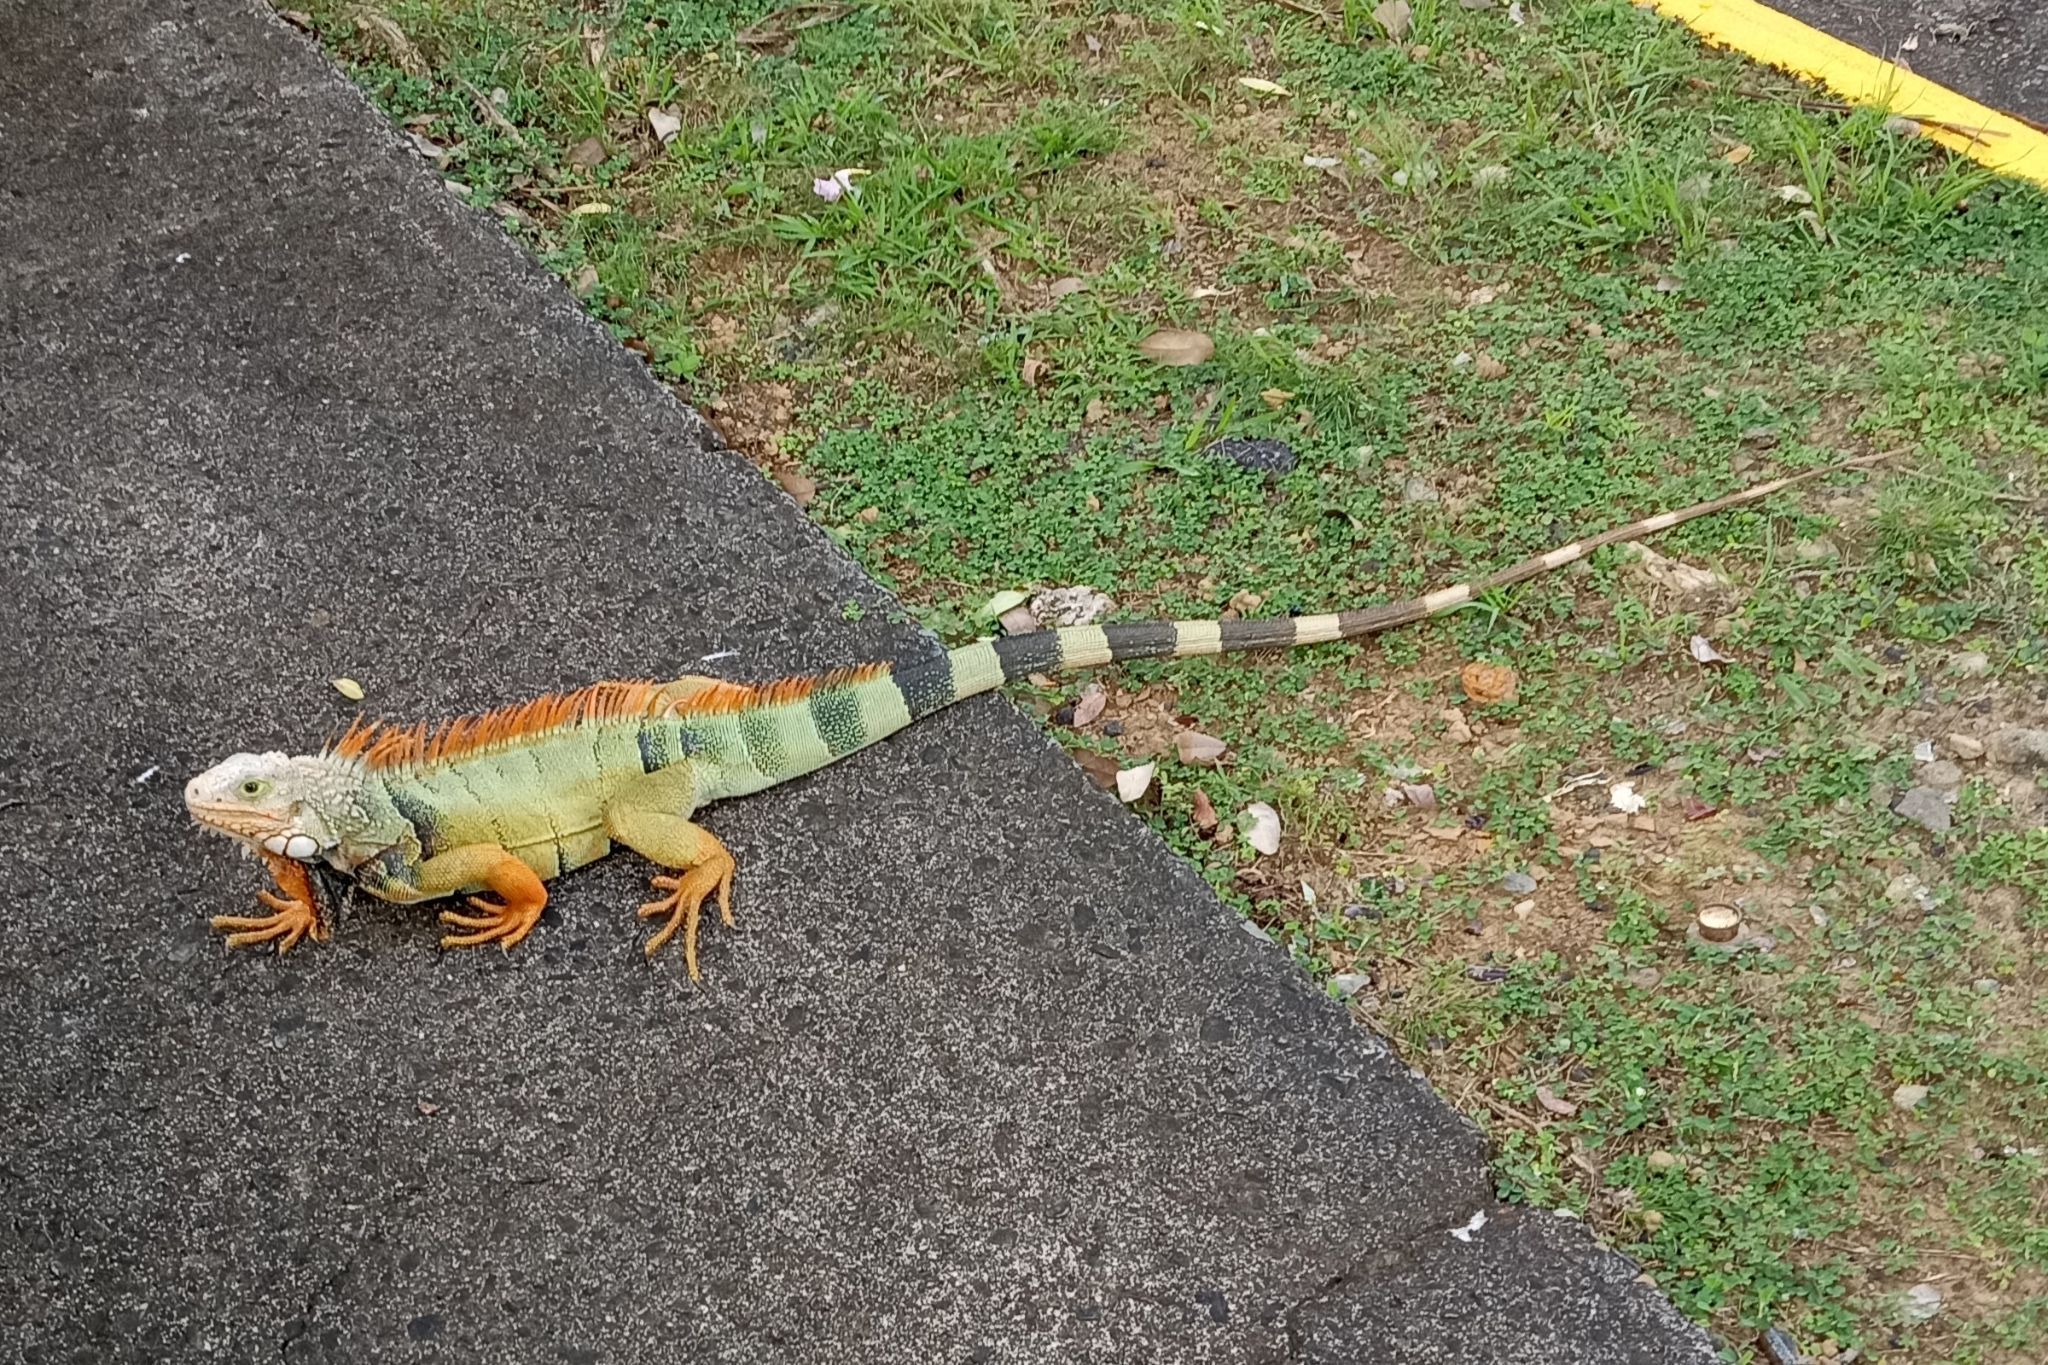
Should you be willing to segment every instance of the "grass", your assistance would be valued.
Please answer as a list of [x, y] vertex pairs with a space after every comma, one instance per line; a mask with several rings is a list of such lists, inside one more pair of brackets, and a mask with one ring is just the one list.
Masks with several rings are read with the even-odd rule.
[[[1727, 577], [1704, 595], [1659, 586], [1617, 551], [1419, 629], [1288, 658], [1135, 665], [1106, 678], [1117, 735], [1052, 720], [1080, 682], [1016, 693], [1073, 748], [1162, 764], [1145, 820], [1494, 1136], [1503, 1197], [1576, 1210], [1746, 1361], [1777, 1325], [1818, 1358], [2017, 1363], [2048, 1350], [2048, 846], [2035, 774], [1965, 757], [1952, 830], [1938, 840], [1889, 808], [1925, 772], [1916, 745], [1953, 757], [2003, 724], [2038, 719], [2048, 588], [2037, 457], [2048, 440], [2048, 203], [1863, 112], [1812, 110], [1809, 94], [1613, 0], [1480, 9], [1421, 2], [1398, 41], [1356, 0], [1323, 6], [920, 0], [776, 10], [768, 3], [392, 0], [389, 30], [315, 3], [314, 29], [394, 119], [440, 149], [444, 174], [524, 240], [766, 472], [816, 480], [809, 512], [937, 631], [965, 639], [997, 590], [1087, 583], [1115, 596], [1118, 615], [1268, 613], [1389, 599], [1765, 474], [1885, 450], [1882, 476], [1841, 478], [1661, 537], [1658, 553]], [[1231, 822], [1253, 800], [1276, 806], [1288, 833], [1274, 858], [1195, 827], [1197, 790]], [[1217, 435], [1284, 439], [1299, 463], [1267, 478], [1202, 453]], [[1135, 347], [1161, 325], [1211, 333], [1212, 361], [1164, 370]], [[1756, 938], [1734, 953], [1687, 936], [1696, 909], [1732, 902]], [[1457, 671], [1473, 658], [1512, 665], [1520, 689], [1492, 707], [1464, 698]], [[1182, 725], [1229, 740], [1221, 767], [1189, 768], [1170, 752]], [[1925, 1282], [1943, 1295], [1934, 1318], [1905, 1320], [1902, 1291]], [[1430, 783], [1437, 812], [1387, 805], [1398, 781]], [[1650, 803], [1633, 819], [1607, 799], [1624, 780]], [[830, 203], [813, 186], [846, 167], [854, 188]], [[1697, 633], [1728, 662], [1695, 663]]]

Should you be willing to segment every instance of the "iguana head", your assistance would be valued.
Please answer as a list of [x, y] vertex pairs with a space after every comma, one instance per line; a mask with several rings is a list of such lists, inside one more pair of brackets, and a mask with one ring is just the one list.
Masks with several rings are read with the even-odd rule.
[[191, 816], [203, 827], [233, 838], [249, 847], [308, 861], [333, 848], [339, 839], [327, 812], [356, 784], [346, 764], [321, 756], [295, 756], [275, 752], [236, 754], [188, 781], [184, 797]]

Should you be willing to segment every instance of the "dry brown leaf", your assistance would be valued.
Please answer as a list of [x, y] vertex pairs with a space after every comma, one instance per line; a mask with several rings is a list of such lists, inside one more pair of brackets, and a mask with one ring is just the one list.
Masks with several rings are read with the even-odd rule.
[[1098, 787], [1107, 790], [1117, 789], [1119, 766], [1115, 759], [1106, 755], [1086, 751], [1072, 753], [1075, 761]]
[[1089, 425], [1097, 425], [1108, 416], [1108, 405], [1098, 396], [1090, 400], [1084, 413], [1084, 422]]
[[1006, 635], [1020, 635], [1038, 632], [1042, 627], [1040, 622], [1028, 605], [1020, 605], [1010, 608], [999, 616], [998, 623]]
[[808, 507], [815, 498], [818, 486], [815, 480], [797, 471], [784, 469], [776, 472], [775, 478], [779, 485], [802, 507]]
[[1077, 277], [1069, 276], [1055, 280], [1047, 288], [1051, 298], [1058, 300], [1087, 290], [1088, 286], [1087, 282]]
[[1504, 377], [1508, 372], [1505, 364], [1488, 352], [1481, 352], [1474, 359], [1473, 370], [1476, 377], [1483, 380], [1494, 380]]
[[569, 151], [566, 158], [569, 164], [580, 169], [592, 169], [601, 164], [608, 154], [604, 143], [598, 137], [589, 137], [580, 142]]
[[1493, 705], [1511, 700], [1517, 692], [1518, 680], [1513, 669], [1503, 665], [1474, 661], [1460, 670], [1460, 682], [1466, 696], [1476, 704]]
[[1578, 1106], [1557, 1096], [1546, 1086], [1540, 1085], [1535, 1088], [1535, 1096], [1540, 1106], [1548, 1113], [1562, 1117], [1569, 1117], [1578, 1113]]
[[1213, 357], [1215, 350], [1214, 341], [1207, 333], [1177, 329], [1161, 329], [1152, 333], [1137, 344], [1139, 352], [1159, 364], [1174, 367], [1201, 365]]
[[1373, 17], [1386, 33], [1389, 39], [1399, 41], [1412, 30], [1412, 9], [1407, 0], [1384, 0], [1372, 10]]
[[407, 74], [421, 79], [430, 78], [431, 70], [427, 62], [397, 23], [387, 15], [366, 6], [359, 6], [347, 11], [358, 32], [368, 38], [394, 65]]
[[1037, 357], [1025, 356], [1020, 368], [1020, 377], [1026, 387], [1036, 389], [1040, 386], [1047, 369], [1046, 363]]
[[1753, 155], [1753, 148], [1748, 144], [1737, 144], [1724, 153], [1721, 158], [1726, 163], [1732, 166], [1737, 166], [1746, 163]]
[[1260, 77], [1241, 77], [1236, 80], [1238, 85], [1255, 93], [1271, 96], [1286, 96], [1292, 94], [1287, 88], [1275, 82]]
[[575, 206], [570, 210], [571, 216], [586, 217], [607, 216], [613, 211], [612, 204], [600, 201], [590, 201]]
[[1085, 687], [1074, 708], [1073, 725], [1079, 729], [1092, 724], [1100, 717], [1107, 704], [1107, 692], [1098, 684], [1091, 683]]
[[600, 281], [598, 271], [594, 265], [586, 263], [578, 268], [571, 278], [570, 283], [573, 292], [579, 297], [586, 298], [598, 288]]
[[1277, 388], [1270, 388], [1260, 392], [1261, 399], [1271, 408], [1279, 409], [1296, 397], [1296, 392]]
[[581, 29], [581, 37], [585, 58], [592, 70], [603, 73], [608, 43], [606, 31], [596, 26], [587, 24]]
[[1206, 834], [1214, 832], [1218, 826], [1219, 818], [1210, 799], [1204, 791], [1196, 788], [1192, 802], [1192, 820], [1199, 832]]
[[1176, 753], [1182, 762], [1194, 766], [1214, 766], [1228, 749], [1223, 740], [1192, 730], [1181, 730], [1175, 736]]

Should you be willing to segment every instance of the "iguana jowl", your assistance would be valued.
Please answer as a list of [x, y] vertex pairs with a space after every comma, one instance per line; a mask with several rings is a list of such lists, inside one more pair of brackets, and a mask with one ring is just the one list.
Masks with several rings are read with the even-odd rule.
[[1131, 660], [1287, 648], [1361, 637], [1456, 609], [1484, 593], [1581, 560], [1595, 550], [1762, 498], [1815, 475], [1870, 462], [1857, 460], [1780, 479], [1563, 546], [1476, 581], [1401, 602], [1332, 614], [1265, 620], [1123, 623], [1007, 636], [902, 666], [881, 663], [755, 686], [690, 676], [667, 682], [613, 681], [438, 725], [404, 728], [363, 720], [317, 755], [237, 754], [188, 782], [187, 808], [201, 826], [233, 837], [267, 862], [279, 891], [258, 893], [272, 915], [213, 919], [230, 947], [274, 942], [282, 953], [305, 937], [327, 938], [307, 865], [324, 862], [381, 899], [404, 904], [466, 893], [470, 912], [444, 911], [442, 947], [518, 944], [530, 934], [547, 900], [545, 882], [625, 846], [666, 870], [652, 879], [659, 896], [638, 913], [665, 921], [645, 946], [651, 956], [681, 930], [693, 979], [701, 904], [715, 891], [723, 921], [730, 927], [734, 858], [690, 817], [701, 807], [813, 772], [956, 702], [1030, 674]]

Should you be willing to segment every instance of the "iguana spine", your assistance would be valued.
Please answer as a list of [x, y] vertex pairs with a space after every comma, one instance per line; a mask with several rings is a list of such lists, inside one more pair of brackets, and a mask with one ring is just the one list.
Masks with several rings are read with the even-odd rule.
[[676, 873], [654, 879], [669, 894], [641, 908], [667, 921], [646, 947], [651, 955], [681, 927], [692, 977], [700, 903], [715, 890], [728, 925], [733, 859], [714, 837], [688, 820], [698, 808], [812, 773], [949, 706], [1026, 676], [1135, 660], [1285, 649], [1363, 637], [1453, 611], [1492, 591], [1583, 560], [1602, 547], [1648, 536], [1697, 518], [1751, 503], [1818, 475], [1874, 462], [1868, 457], [1784, 477], [1567, 544], [1489, 575], [1405, 601], [1335, 613], [1263, 620], [1158, 621], [1063, 628], [980, 641], [902, 666], [879, 663], [754, 686], [705, 678], [611, 681], [432, 726], [361, 720], [317, 755], [238, 754], [190, 781], [187, 805], [199, 824], [237, 839], [268, 862], [282, 894], [261, 896], [272, 916], [216, 918], [230, 945], [276, 942], [281, 952], [306, 935], [324, 939], [328, 924], [315, 905], [305, 864], [324, 861], [378, 898], [401, 903], [490, 890], [498, 899], [471, 898], [474, 915], [446, 911], [444, 946], [515, 945], [529, 934], [548, 896], [542, 884], [625, 845]]

